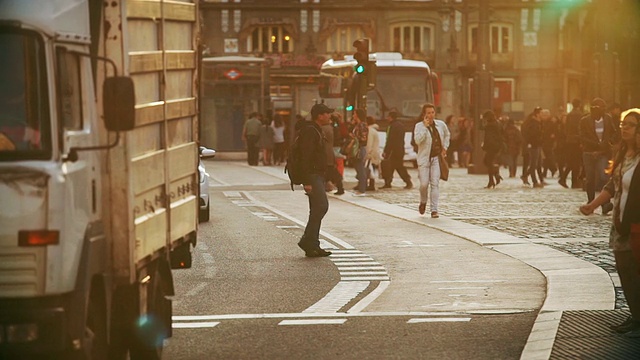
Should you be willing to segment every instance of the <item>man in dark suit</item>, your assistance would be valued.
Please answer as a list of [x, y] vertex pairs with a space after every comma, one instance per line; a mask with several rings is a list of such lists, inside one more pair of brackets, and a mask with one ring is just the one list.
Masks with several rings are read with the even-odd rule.
[[[582, 148], [583, 162], [586, 178], [586, 190], [589, 203], [595, 198], [595, 193], [596, 189], [600, 190], [608, 180], [608, 176], [605, 171], [608, 165], [608, 161], [612, 156], [612, 145], [616, 137], [616, 132], [611, 117], [605, 113], [606, 108], [606, 104], [604, 100], [600, 98], [594, 98], [591, 103], [590, 112], [581, 118], [580, 123], [580, 143]], [[610, 201], [602, 205], [602, 213], [606, 214], [612, 210], [613, 206]]]
[[405, 130], [403, 124], [397, 119], [398, 115], [397, 111], [391, 110], [388, 115], [390, 121], [388, 126], [386, 142], [383, 152], [383, 157], [382, 172], [385, 183], [383, 189], [393, 187], [391, 186], [394, 171], [396, 171], [405, 183], [405, 189], [411, 189], [413, 185], [412, 184], [411, 178], [404, 166], [404, 146], [405, 142], [404, 138], [405, 134]]
[[580, 121], [583, 116], [582, 107], [582, 103], [580, 99], [574, 99], [572, 102], [572, 110], [567, 116], [565, 126], [565, 134], [566, 138], [565, 143], [566, 166], [560, 174], [559, 184], [566, 188], [569, 185], [566, 183], [569, 173], [571, 173], [571, 188], [573, 189], [582, 187], [581, 173], [582, 173], [582, 152], [580, 148]]

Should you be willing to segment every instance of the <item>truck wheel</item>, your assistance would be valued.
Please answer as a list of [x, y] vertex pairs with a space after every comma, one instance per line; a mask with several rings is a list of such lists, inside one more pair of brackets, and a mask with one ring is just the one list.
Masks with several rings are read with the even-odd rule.
[[85, 350], [85, 354], [92, 360], [107, 360], [108, 358], [107, 328], [106, 323], [106, 309], [105, 307], [104, 296], [95, 294], [93, 291], [88, 308], [85, 329], [85, 338], [87, 338], [86, 344], [87, 344], [89, 348]]
[[134, 344], [130, 350], [130, 354], [131, 360], [160, 360], [162, 357], [163, 341], [170, 335], [171, 317], [171, 302], [166, 297], [167, 295], [160, 272], [156, 270], [148, 294], [148, 313], [140, 317], [136, 323], [135, 328]]
[[209, 221], [210, 217], [210, 203], [207, 203], [206, 209], [203, 209], [199, 210], [199, 222], [205, 222]]

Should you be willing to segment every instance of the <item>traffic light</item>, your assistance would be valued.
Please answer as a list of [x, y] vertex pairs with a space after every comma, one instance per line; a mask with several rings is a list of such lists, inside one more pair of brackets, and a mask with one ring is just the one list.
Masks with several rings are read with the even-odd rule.
[[353, 45], [356, 49], [356, 53], [354, 54], [354, 58], [357, 62], [353, 70], [358, 74], [366, 74], [367, 69], [369, 64], [369, 39], [363, 39], [365, 38], [354, 41]]

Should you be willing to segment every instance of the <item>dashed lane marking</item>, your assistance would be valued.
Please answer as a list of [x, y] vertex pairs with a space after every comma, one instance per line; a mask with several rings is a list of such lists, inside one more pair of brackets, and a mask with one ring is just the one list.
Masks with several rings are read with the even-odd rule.
[[216, 326], [220, 324], [220, 322], [190, 322], [188, 323], [172, 323], [172, 328], [176, 329], [193, 328], [211, 328]]
[[466, 317], [468, 318], [413, 318], [408, 320], [407, 323], [411, 324], [420, 323], [431, 322], [429, 323], [436, 322], [467, 322], [471, 321], [471, 318]]
[[348, 319], [314, 319], [312, 320], [305, 319], [301, 320], [283, 320], [277, 325], [340, 325], [346, 322]]

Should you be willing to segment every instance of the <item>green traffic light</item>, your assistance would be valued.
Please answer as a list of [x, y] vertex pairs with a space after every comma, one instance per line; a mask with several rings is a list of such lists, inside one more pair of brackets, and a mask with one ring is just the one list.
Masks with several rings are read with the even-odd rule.
[[352, 106], [354, 105], [348, 105], [347, 107], [346, 105], [346, 110], [348, 111], [352, 111], [354, 107]]
[[361, 74], [362, 72], [363, 74], [365, 69], [364, 65], [360, 64], [357, 64], [354, 68], [355, 72]]

